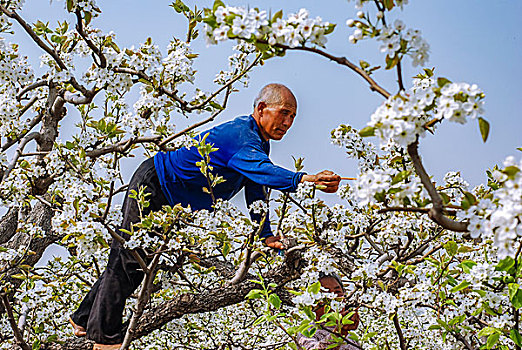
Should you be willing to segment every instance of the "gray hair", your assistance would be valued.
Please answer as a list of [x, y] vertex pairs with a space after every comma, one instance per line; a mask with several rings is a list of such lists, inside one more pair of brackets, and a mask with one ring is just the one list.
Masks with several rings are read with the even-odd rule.
[[320, 280], [324, 278], [332, 278], [336, 280], [340, 286], [343, 292], [344, 293], [345, 293], [345, 289], [341, 279], [340, 276], [334, 273], [325, 273], [322, 271], [320, 271], [319, 274], [319, 280]]
[[254, 101], [253, 107], [256, 108], [261, 101], [267, 104], [267, 105], [272, 104], [283, 104], [282, 91], [287, 91], [291, 92], [289, 88], [282, 84], [275, 83], [271, 83], [263, 87], [258, 94]]

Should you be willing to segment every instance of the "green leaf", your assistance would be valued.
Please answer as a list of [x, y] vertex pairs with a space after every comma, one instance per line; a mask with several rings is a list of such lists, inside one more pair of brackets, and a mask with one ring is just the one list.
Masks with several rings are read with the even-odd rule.
[[220, 7], [226, 7], [222, 1], [218, 0], [216, 0], [213, 5], [213, 12], [214, 12]]
[[365, 70], [370, 67], [370, 64], [367, 62], [363, 60], [360, 60], [359, 65], [360, 63], [360, 67], [364, 70]]
[[462, 316], [458, 316], [449, 321], [448, 324], [451, 326], [453, 326], [457, 324], [461, 323], [466, 319], [466, 315], [460, 315]]
[[87, 25], [91, 22], [92, 18], [92, 16], [91, 12], [85, 12], [85, 16], [84, 17], [86, 25]]
[[462, 290], [468, 287], [471, 284], [467, 281], [462, 281], [460, 284], [454, 287], [449, 291], [453, 293], [454, 293]]
[[409, 170], [404, 170], [395, 175], [392, 180], [391, 184], [392, 186], [406, 179], [411, 173], [411, 171]]
[[490, 335], [487, 340], [486, 345], [486, 349], [492, 349], [498, 341], [500, 336], [499, 332], [494, 334]]
[[505, 174], [510, 178], [513, 179], [514, 177], [520, 170], [518, 167], [514, 166], [509, 166], [504, 169], [501, 171]]
[[336, 26], [336, 24], [332, 23], [330, 23], [326, 29], [324, 34], [326, 35], [331, 34], [334, 30]]
[[477, 336], [479, 337], [488, 336], [499, 332], [499, 330], [495, 328], [491, 327], [485, 327], [478, 332]]
[[512, 305], [517, 309], [520, 309], [522, 306], [522, 290], [520, 289], [519, 288], [511, 299], [510, 297]]
[[281, 305], [281, 301], [278, 295], [276, 294], [271, 294], [268, 299], [269, 303], [277, 309], [279, 309]]
[[440, 88], [444, 87], [447, 83], [448, 84], [452, 82], [446, 78], [442, 77], [438, 77], [440, 78], [437, 78], [437, 83]]
[[475, 196], [472, 193], [465, 191], [464, 194], [466, 198], [471, 205], [473, 205], [477, 204], [477, 200]]
[[478, 118], [479, 126], [479, 127], [483, 141], [486, 142], [489, 134], [490, 127], [489, 122], [484, 119], [481, 117]]
[[383, 2], [385, 7], [388, 11], [392, 10], [394, 6], [394, 0], [384, 0]]
[[443, 201], [443, 205], [447, 205], [451, 200], [449, 196], [445, 193], [441, 192], [439, 192], [439, 194]]
[[41, 343], [39, 339], [38, 339], [34, 341], [32, 345], [32, 350], [36, 350], [40, 349], [41, 345]]
[[67, 0], [67, 10], [68, 12], [72, 12], [73, 6], [73, 0]]
[[320, 282], [319, 281], [311, 285], [307, 288], [307, 291], [310, 293], [315, 294], [319, 293], [321, 286]]
[[399, 59], [398, 54], [396, 54], [392, 57], [391, 58], [388, 54], [386, 57], [386, 65], [385, 69], [388, 70], [393, 68], [399, 63]]
[[370, 126], [367, 126], [359, 131], [359, 135], [362, 137], [376, 136], [375, 135], [375, 128]]
[[225, 257], [230, 253], [231, 249], [232, 248], [230, 243], [229, 242], [225, 242], [223, 246], [222, 252], [224, 257]]
[[257, 299], [261, 298], [263, 291], [259, 289], [253, 289], [244, 297], [247, 299]]
[[305, 306], [303, 309], [303, 311], [309, 319], [314, 320], [315, 320], [316, 316], [315, 315], [312, 311], [310, 306]]
[[450, 256], [454, 256], [457, 253], [458, 247], [457, 243], [454, 241], [448, 241], [444, 246], [445, 249]]
[[512, 329], [510, 333], [510, 337], [517, 346], [521, 346], [522, 348], [522, 337], [517, 329]]
[[496, 271], [504, 271], [508, 272], [513, 266], [514, 268], [515, 260], [509, 256], [505, 258], [498, 263], [495, 268]]
[[278, 11], [274, 14], [272, 18], [272, 22], [276, 22], [278, 18], [279, 19], [282, 19], [283, 15], [283, 11], [281, 10]]
[[477, 263], [473, 261], [469, 260], [463, 260], [459, 265], [465, 273], [469, 273], [471, 270], [473, 266], [477, 265]]
[[510, 300], [515, 296], [520, 286], [519, 284], [515, 283], [509, 283], [508, 286], [509, 296]]

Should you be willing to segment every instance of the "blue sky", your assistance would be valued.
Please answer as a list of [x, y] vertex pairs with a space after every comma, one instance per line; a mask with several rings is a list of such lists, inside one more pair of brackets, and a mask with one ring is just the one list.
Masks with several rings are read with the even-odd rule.
[[[445, 172], [460, 170], [465, 179], [474, 185], [485, 181], [484, 170], [502, 161], [507, 155], [514, 155], [519, 159], [522, 155], [516, 148], [522, 146], [522, 115], [520, 111], [522, 71], [522, 2], [510, 0], [483, 1], [479, 0], [445, 0], [429, 1], [412, 0], [402, 11], [395, 11], [391, 19], [401, 17], [408, 27], [421, 29], [423, 37], [431, 44], [429, 67], [435, 67], [436, 75], [444, 76], [455, 82], [477, 83], [486, 92], [485, 117], [491, 124], [490, 138], [486, 144], [482, 142], [476, 121], [463, 125], [444, 123], [434, 136], [428, 136], [421, 141], [421, 152], [429, 173], [440, 182]], [[262, 86], [270, 82], [280, 82], [288, 85], [298, 98], [298, 116], [292, 129], [282, 141], [272, 143], [271, 158], [276, 163], [292, 169], [293, 163], [291, 156], [305, 157], [305, 170], [311, 173], [330, 168], [343, 176], [356, 176], [356, 162], [346, 158], [343, 151], [330, 143], [329, 136], [331, 130], [343, 122], [358, 128], [363, 128], [373, 112], [382, 101], [380, 96], [370, 91], [362, 79], [346, 68], [309, 53], [289, 52], [286, 57], [271, 59], [252, 73], [250, 86], [233, 95], [226, 111], [220, 115], [218, 122], [229, 120], [236, 116], [250, 113], [253, 99]], [[92, 24], [106, 31], [115, 31], [119, 47], [138, 45], [151, 36], [164, 52], [170, 38], [185, 35], [185, 18], [172, 10], [168, 5], [171, 1], [97, 1], [102, 13]], [[361, 58], [375, 65], [382, 65], [384, 59], [375, 42], [364, 41], [354, 45], [347, 42], [352, 30], [345, 25], [346, 19], [355, 17], [354, 3], [340, 0], [290, 0], [280, 1], [266, 0], [262, 1], [231, 1], [226, 4], [257, 7], [274, 12], [282, 8], [286, 15], [303, 7], [309, 9], [312, 16], [320, 16], [326, 21], [337, 23], [337, 28], [329, 38], [326, 50], [337, 56], [344, 56], [357, 63]], [[213, 90], [212, 81], [216, 73], [225, 68], [231, 44], [207, 47], [201, 36], [193, 44], [193, 50], [201, 54], [195, 65], [199, 73], [196, 83], [206, 90]], [[63, 11], [64, 1], [27, 0], [22, 15], [31, 23], [38, 19], [53, 23], [66, 17], [72, 22], [74, 18]], [[20, 42], [22, 52], [31, 56], [36, 69], [41, 51], [21, 32], [14, 37], [8, 36], [7, 40]], [[395, 72], [378, 71], [374, 78], [391, 91], [396, 91]], [[412, 77], [421, 71], [421, 67], [413, 68], [407, 59], [404, 65], [405, 82], [409, 85]], [[189, 6], [211, 6], [211, 1], [186, 1]], [[129, 163], [125, 172], [129, 178], [135, 163]], [[186, 121], [181, 115], [179, 125], [187, 125]], [[192, 122], [200, 120], [204, 116], [195, 116]]]

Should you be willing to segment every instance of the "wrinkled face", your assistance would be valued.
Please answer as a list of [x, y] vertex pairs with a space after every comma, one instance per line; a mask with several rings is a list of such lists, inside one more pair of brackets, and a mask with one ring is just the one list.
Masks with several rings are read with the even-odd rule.
[[330, 292], [335, 294], [339, 297], [343, 297], [345, 295], [342, 289], [342, 288], [336, 279], [332, 277], [325, 277], [320, 279], [321, 286]]
[[285, 93], [283, 96], [283, 102], [280, 104], [267, 104], [264, 102], [260, 102], [257, 107], [258, 121], [258, 125], [262, 135], [265, 140], [273, 139], [274, 140], [281, 140], [293, 123], [295, 116], [296, 116], [297, 106], [295, 99], [291, 94]]
[[[335, 278], [331, 277], [324, 277], [320, 279], [321, 288], [322, 287], [325, 289], [329, 292], [335, 294], [340, 298], [344, 297], [345, 294], [341, 286]], [[321, 302], [321, 304], [319, 304], [315, 310], [316, 316], [316, 320], [320, 319], [324, 313], [324, 306]]]

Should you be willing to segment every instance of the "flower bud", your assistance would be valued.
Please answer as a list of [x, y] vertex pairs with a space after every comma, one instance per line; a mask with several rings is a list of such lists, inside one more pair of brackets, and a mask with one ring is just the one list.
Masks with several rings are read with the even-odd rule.
[[352, 19], [348, 19], [346, 22], [346, 25], [349, 27], [353, 27], [355, 23], [356, 22]]
[[358, 11], [357, 13], [357, 17], [362, 19], [362, 18], [366, 17], [365, 16], [363, 11]]
[[348, 39], [350, 43], [355, 44], [357, 41], [354, 36], [355, 35], [350, 35]]

